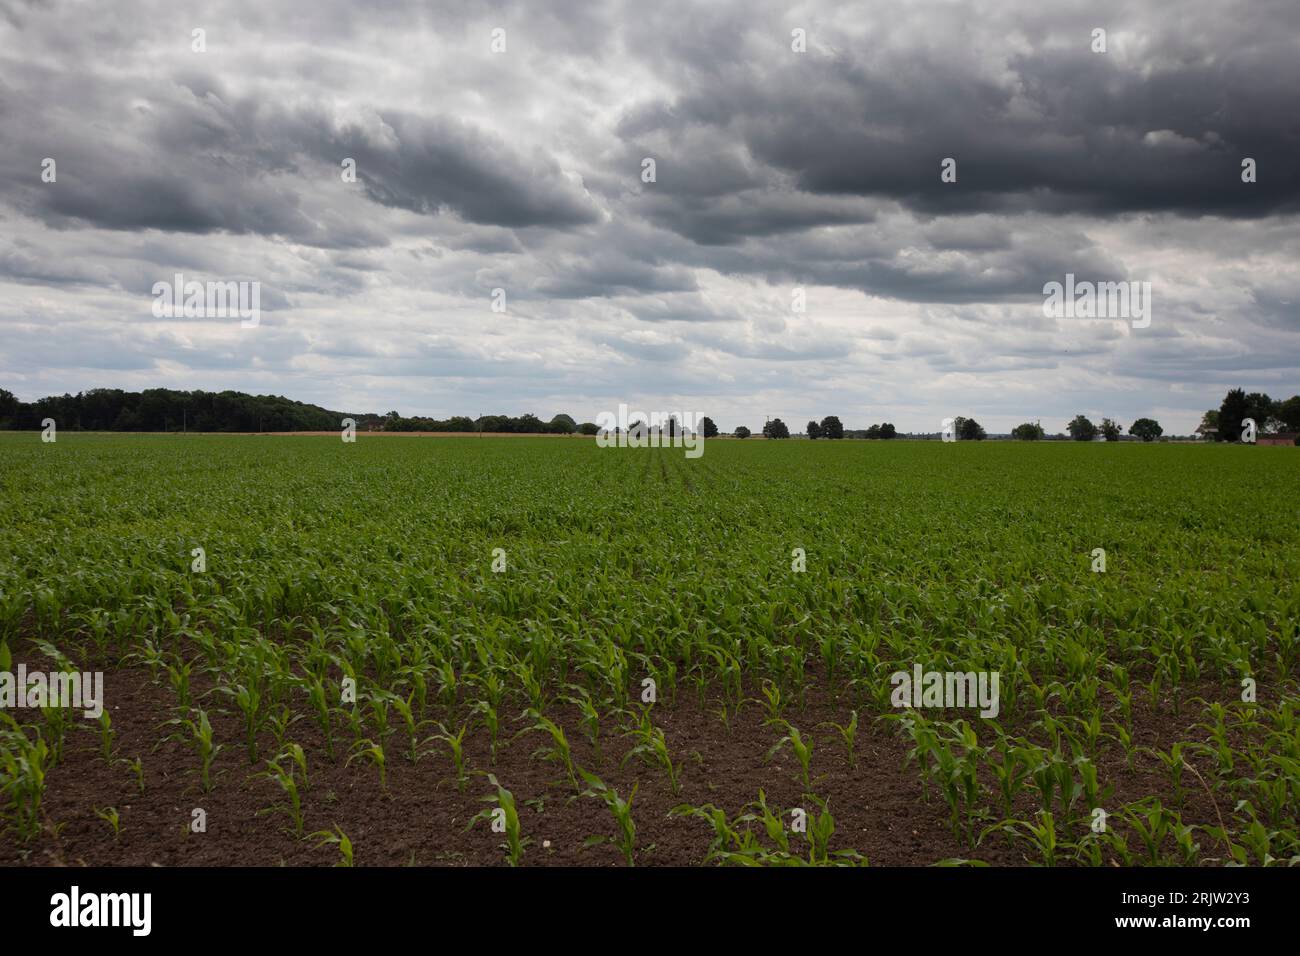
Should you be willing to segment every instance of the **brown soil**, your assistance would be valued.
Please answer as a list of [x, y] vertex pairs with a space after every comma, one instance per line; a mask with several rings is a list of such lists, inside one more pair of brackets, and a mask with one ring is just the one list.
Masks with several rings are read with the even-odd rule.
[[[105, 673], [118, 761], [139, 757], [145, 769], [143, 794], [126, 762], [106, 763], [100, 754], [98, 724], [78, 718], [61, 763], [50, 772], [44, 808], [48, 832], [27, 844], [0, 836], [0, 865], [328, 865], [338, 860], [336, 849], [293, 837], [285, 814], [263, 812], [284, 800], [275, 782], [253, 776], [237, 717], [220, 712], [218, 696], [203, 699], [224, 750], [216, 757], [214, 789], [200, 793], [194, 751], [178, 742], [163, 742], [172, 698], [145, 670], [121, 669]], [[600, 800], [578, 797], [559, 767], [532, 756], [547, 740], [535, 732], [509, 739], [519, 726], [502, 727], [502, 746], [493, 762], [484, 729], [474, 726], [465, 737], [466, 764], [472, 775], [461, 793], [445, 749], [409, 763], [400, 731], [388, 739], [388, 792], [381, 790], [377, 769], [362, 760], [329, 762], [318, 729], [305, 718], [292, 726], [286, 738], [300, 743], [309, 755], [310, 787], [303, 796], [306, 834], [339, 826], [353, 842], [357, 865], [495, 865], [505, 863], [501, 837], [482, 822], [467, 828], [492, 789], [483, 773], [492, 772], [515, 796], [527, 845], [524, 865], [622, 865], [622, 854], [609, 842], [583, 850], [588, 837], [616, 834], [613, 818]], [[666, 774], [634, 760], [618, 768], [632, 740], [604, 731], [604, 759], [597, 759], [575, 719], [565, 727], [577, 765], [595, 771], [624, 797], [638, 784], [633, 806], [639, 865], [692, 865], [704, 862], [713, 834], [703, 819], [668, 816], [677, 804], [716, 804], [734, 817], [763, 791], [773, 808], [807, 807], [796, 761], [787, 746], [769, 762], [765, 755], [781, 736], [757, 703], [749, 703], [724, 726], [714, 699], [701, 708], [693, 691], [682, 690], [675, 701], [661, 701], [652, 711], [679, 766], [681, 793], [672, 794]], [[994, 865], [1025, 864], [1024, 849], [995, 834], [973, 849], [952, 834], [943, 801], [931, 789], [927, 801], [915, 766], [904, 766], [908, 745], [888, 722], [862, 718], [852, 769], [837, 733], [824, 723], [847, 721], [849, 706], [823, 690], [811, 689], [803, 708], [789, 708], [784, 716], [814, 739], [813, 791], [828, 801], [836, 826], [830, 849], [854, 848], [875, 865], [926, 865], [948, 858], [978, 859]], [[1155, 794], [1174, 806], [1167, 779], [1154, 759], [1140, 754], [1132, 772], [1118, 747], [1098, 757], [1103, 782], [1116, 785], [1115, 804]], [[1134, 735], [1142, 745], [1167, 746], [1200, 718], [1189, 706], [1179, 718], [1134, 699]], [[1185, 781], [1184, 819], [1189, 823], [1214, 824], [1212, 801], [1192, 778]], [[94, 810], [115, 806], [122, 820], [119, 838]], [[206, 810], [207, 833], [188, 832], [193, 808]], [[1033, 819], [1033, 793], [1027, 793], [1018, 818]], [[261, 757], [269, 756], [275, 742], [263, 734]], [[550, 713], [576, 717], [573, 709], [555, 706]]]

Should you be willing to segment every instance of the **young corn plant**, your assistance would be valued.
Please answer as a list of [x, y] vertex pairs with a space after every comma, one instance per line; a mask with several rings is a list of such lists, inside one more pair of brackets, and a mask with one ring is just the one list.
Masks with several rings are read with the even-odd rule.
[[1181, 742], [1176, 742], [1172, 746], [1168, 754], [1154, 748], [1147, 748], [1147, 752], [1158, 759], [1170, 776], [1174, 801], [1178, 808], [1182, 808], [1184, 800], [1182, 773], [1186, 765], [1183, 753], [1185, 745]]
[[42, 732], [49, 745], [51, 766], [57, 764], [62, 760], [64, 746], [68, 730], [75, 726], [73, 722], [72, 711], [68, 708], [60, 706], [42, 706], [40, 709], [45, 721], [44, 728]]
[[421, 755], [419, 733], [425, 722], [418, 719], [414, 707], [415, 693], [413, 689], [407, 698], [394, 697], [391, 703], [394, 709], [398, 714], [408, 743], [406, 756], [412, 765], [417, 764]]
[[502, 846], [506, 851], [507, 858], [511, 866], [518, 866], [524, 854], [525, 847], [532, 841], [528, 838], [521, 837], [520, 824], [515, 801], [512, 793], [500, 784], [494, 774], [488, 773], [488, 780], [497, 791], [482, 798], [484, 802], [494, 804], [496, 808], [486, 808], [470, 820], [467, 830], [482, 820], [488, 820], [493, 832], [505, 833], [506, 841]]
[[600, 715], [589, 693], [585, 688], [575, 688], [576, 694], [562, 698], [567, 702], [575, 706], [579, 712], [579, 717], [585, 734], [592, 747], [597, 763], [603, 761], [600, 744]]
[[438, 723], [440, 733], [433, 735], [425, 741], [426, 744], [432, 741], [441, 741], [446, 744], [456, 775], [456, 784], [459, 791], [464, 792], [468, 777], [465, 766], [463, 747], [464, 739], [468, 728], [468, 724], [463, 724], [455, 734], [451, 733], [443, 723]]
[[1160, 866], [1167, 862], [1163, 849], [1164, 842], [1172, 837], [1181, 858], [1182, 865], [1189, 865], [1199, 848], [1192, 841], [1190, 828], [1183, 825], [1178, 813], [1167, 808], [1156, 798], [1149, 799], [1121, 808], [1121, 814], [1131, 830], [1138, 837], [1145, 854], [1145, 865]]
[[866, 858], [853, 849], [847, 849], [831, 852], [829, 848], [830, 839], [835, 831], [834, 819], [829, 809], [828, 802], [810, 795], [817, 807], [816, 812], [808, 813], [806, 836], [810, 848], [808, 862], [813, 866], [866, 865]]
[[169, 663], [164, 664], [168, 676], [168, 680], [176, 700], [176, 712], [183, 715], [188, 713], [192, 705], [191, 684], [192, 662], [177, 661], [175, 664]]
[[0, 713], [4, 726], [0, 728], [0, 795], [14, 822], [14, 826], [21, 839], [28, 840], [41, 833], [41, 807], [46, 788], [46, 772], [50, 765], [50, 754], [48, 743], [38, 734], [34, 740], [28, 737], [24, 729], [8, 714]]
[[764, 679], [761, 686], [761, 692], [765, 699], [764, 703], [766, 711], [765, 723], [772, 724], [781, 722], [784, 709], [780, 687], [770, 679]]
[[472, 706], [472, 713], [477, 714], [489, 734], [489, 750], [491, 762], [495, 763], [499, 739], [500, 727], [499, 710], [486, 700], [476, 700]]
[[121, 763], [125, 763], [135, 779], [136, 785], [139, 793], [143, 794], [146, 786], [144, 768], [141, 758], [138, 756], [129, 761], [122, 759], [117, 762]]
[[570, 785], [577, 789], [578, 785], [576, 772], [572, 757], [570, 746], [562, 729], [552, 721], [533, 709], [529, 709], [520, 717], [530, 719], [533, 723], [522, 732], [539, 732], [547, 734], [550, 739], [550, 745], [539, 748], [533, 755], [534, 759], [539, 758], [557, 764], [564, 770]]
[[848, 767], [852, 769], [856, 767], [855, 746], [858, 724], [858, 711], [854, 708], [850, 713], [850, 719], [847, 724], [841, 725], [834, 722], [828, 722], [820, 726], [828, 726], [836, 730], [845, 746]]
[[711, 804], [698, 807], [686, 804], [673, 807], [669, 813], [669, 817], [693, 817], [704, 820], [713, 827], [714, 837], [705, 858], [704, 863], [726, 863], [731, 854], [748, 845], [757, 845], [749, 831], [734, 828], [725, 811]]
[[105, 821], [113, 832], [115, 842], [120, 839], [121, 823], [119, 812], [115, 807], [102, 808], [95, 808], [94, 811], [99, 818]]
[[100, 732], [100, 753], [105, 763], [111, 765], [113, 761], [112, 757], [114, 741], [116, 734], [112, 727], [112, 721], [109, 712], [106, 708], [101, 714], [98, 721]]
[[254, 686], [237, 685], [233, 687], [224, 686], [216, 688], [217, 692], [225, 694], [233, 700], [242, 717], [244, 726], [245, 744], [250, 765], [255, 764], [258, 759], [257, 736], [266, 717], [263, 707], [263, 699], [260, 690]]
[[311, 839], [318, 840], [317, 849], [323, 846], [332, 845], [337, 847], [341, 858], [334, 866], [350, 868], [354, 866], [353, 846], [351, 841], [340, 827], [336, 824], [332, 830], [322, 830], [311, 834]]
[[1043, 866], [1054, 867], [1057, 862], [1058, 841], [1054, 816], [1050, 811], [1038, 811], [1037, 822], [1018, 820], [1005, 821], [985, 831], [981, 837], [994, 830], [1006, 832], [1011, 837], [1028, 841], [1039, 857]]
[[798, 730], [787, 721], [781, 720], [787, 732], [767, 753], [767, 761], [771, 761], [776, 753], [789, 743], [799, 763], [802, 783], [805, 790], [811, 790], [810, 766], [814, 743], [813, 738], [809, 737], [805, 740]]
[[345, 762], [345, 766], [349, 766], [356, 759], [368, 760], [378, 769], [381, 789], [384, 793], [388, 793], [386, 774], [386, 755], [382, 745], [367, 738], [356, 742], [353, 747], [353, 752]]
[[215, 743], [213, 730], [207, 713], [200, 708], [193, 708], [192, 713], [197, 716], [182, 718], [173, 718], [165, 722], [165, 725], [178, 725], [181, 729], [166, 739], [190, 744], [194, 749], [199, 760], [199, 769], [200, 785], [203, 792], [209, 792], [213, 789], [212, 770], [215, 759], [225, 746]]
[[680, 793], [680, 783], [677, 771], [671, 759], [665, 736], [661, 728], [655, 727], [651, 722], [648, 708], [643, 708], [639, 726], [628, 735], [637, 737], [637, 742], [625, 755], [620, 764], [620, 770], [632, 759], [636, 758], [651, 766], [657, 766], [668, 775], [671, 790], [674, 795]]
[[[624, 801], [614, 789], [610, 788], [595, 774], [579, 768], [579, 772], [589, 787], [581, 794], [586, 797], [601, 799], [614, 817], [618, 834], [616, 841], [629, 867], [634, 866], [636, 831], [631, 812], [631, 805], [639, 786], [635, 784], [628, 798]], [[602, 836], [591, 838], [586, 845], [594, 845], [608, 838]]]
[[1000, 761], [988, 760], [988, 764], [997, 782], [1003, 813], [1010, 818], [1013, 811], [1015, 801], [1026, 785], [1027, 778], [1033, 765], [1033, 753], [1024, 748], [1017, 746], [1004, 736], [998, 742], [997, 751], [1001, 757]]
[[329, 700], [323, 681], [318, 678], [306, 682], [306, 686], [309, 704], [318, 727], [320, 728], [325, 741], [326, 753], [332, 763], [335, 759], [335, 755], [332, 730], [332, 718]]
[[302, 839], [304, 818], [301, 798], [293, 767], [286, 769], [279, 764], [277, 760], [267, 760], [267, 769], [255, 776], [274, 781], [280, 788], [288, 802], [284, 804], [278, 804], [258, 811], [258, 816], [273, 813], [284, 813], [290, 818], [295, 838]]

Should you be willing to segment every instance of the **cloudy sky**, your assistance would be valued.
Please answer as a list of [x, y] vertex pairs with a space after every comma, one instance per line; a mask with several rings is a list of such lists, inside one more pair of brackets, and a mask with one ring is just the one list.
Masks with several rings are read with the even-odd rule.
[[[725, 429], [779, 415], [794, 427], [834, 412], [851, 428], [891, 420], [900, 430], [937, 431], [942, 417], [965, 413], [997, 432], [1031, 418], [1056, 432], [1074, 415], [1159, 418], [1167, 432], [1187, 433], [1230, 386], [1286, 397], [1300, 391], [1300, 13], [1294, 0], [1186, 0], [806, 3], [548, 2], [445, 4], [385, 0], [88, 2], [0, 0], [0, 384], [24, 399], [100, 386], [269, 391], [343, 410], [435, 415], [564, 411], [583, 421], [624, 401], [648, 410], [699, 409]], [[256, 329], [230, 319], [155, 318], [152, 286], [180, 272], [188, 279], [259, 281], [263, 313]], [[1070, 273], [1080, 280], [1150, 282], [1151, 322], [1045, 318], [1043, 286]], [[956, 159], [956, 182], [940, 181], [943, 159]], [[1257, 182], [1242, 182], [1242, 159], [1255, 159]], [[42, 180], [44, 159], [55, 159], [55, 182]], [[491, 309], [496, 288], [505, 289], [505, 313]], [[343, 160], [355, 160], [356, 182], [344, 182]]]

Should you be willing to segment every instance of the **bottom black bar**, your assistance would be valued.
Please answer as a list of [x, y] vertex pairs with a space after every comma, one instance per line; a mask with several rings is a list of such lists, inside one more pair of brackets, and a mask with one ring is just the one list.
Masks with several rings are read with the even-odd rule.
[[623, 932], [641, 920], [687, 920], [671, 932], [703, 937], [732, 933], [784, 921], [810, 929], [851, 923], [858, 934], [877, 921], [886, 930], [904, 920], [939, 931], [958, 931], [964, 919], [1011, 939], [1044, 930], [1071, 933], [1071, 939], [1197, 933], [1227, 941], [1243, 931], [1281, 932], [1294, 928], [1295, 874], [1273, 869], [987, 869], [963, 868], [751, 871], [731, 869], [260, 869], [21, 869], [2, 870], [7, 930], [31, 935], [79, 933], [128, 940], [215, 944], [284, 938], [299, 943], [373, 942], [377, 933], [444, 926], [470, 928], [482, 940], [532, 940], [560, 920], [586, 934], [606, 928]]

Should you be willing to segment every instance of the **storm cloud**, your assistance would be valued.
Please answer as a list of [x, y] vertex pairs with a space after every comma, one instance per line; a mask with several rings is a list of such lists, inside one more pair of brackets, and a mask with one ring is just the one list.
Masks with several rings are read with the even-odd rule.
[[[0, 1], [0, 384], [24, 398], [101, 386], [233, 388], [281, 393], [338, 408], [436, 415], [565, 411], [584, 421], [624, 400], [645, 407], [705, 409], [724, 427], [837, 414], [852, 428], [887, 419], [905, 430], [933, 431], [945, 415], [972, 414], [994, 432], [1036, 418], [1054, 432], [1076, 413], [1161, 419], [1167, 432], [1188, 433], [1229, 386], [1287, 395], [1300, 391], [1300, 50], [1300, 6], [1277, 0], [1077, 4], [893, 2], [845, 4], [571, 2], [462, 4], [313, 2], [126, 3], [115, 7]], [[215, 320], [154, 319], [149, 289], [174, 274], [262, 282], [268, 320], [254, 330]], [[1042, 286], [1070, 274], [1091, 280], [1151, 282], [1152, 324], [1045, 318]]]

